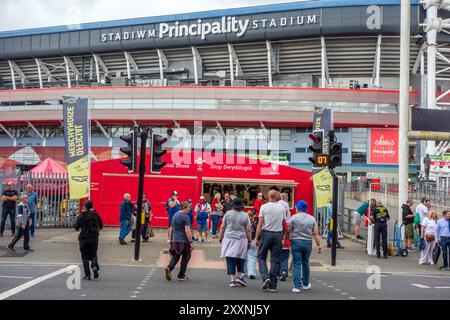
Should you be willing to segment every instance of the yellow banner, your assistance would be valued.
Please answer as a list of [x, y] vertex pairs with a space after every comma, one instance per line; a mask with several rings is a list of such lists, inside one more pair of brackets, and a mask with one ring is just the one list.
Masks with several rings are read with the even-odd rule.
[[85, 198], [89, 196], [89, 157], [85, 156], [79, 160], [68, 165], [69, 185], [70, 195], [70, 199], [81, 199]]
[[317, 173], [313, 174], [314, 190], [315, 188], [316, 206], [318, 208], [324, 208], [332, 201], [333, 197], [332, 188], [333, 190], [333, 179], [328, 167], [324, 169]]

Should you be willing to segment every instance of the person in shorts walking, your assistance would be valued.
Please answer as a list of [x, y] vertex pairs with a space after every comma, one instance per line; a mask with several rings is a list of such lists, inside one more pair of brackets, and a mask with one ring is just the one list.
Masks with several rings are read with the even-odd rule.
[[412, 245], [414, 237], [414, 219], [415, 215], [411, 208], [413, 204], [413, 203], [412, 199], [408, 199], [406, 203], [402, 205], [402, 216], [405, 232], [405, 245], [406, 249], [411, 251], [412, 249]]
[[369, 207], [369, 201], [365, 201], [358, 207], [354, 213], [353, 219], [353, 223], [354, 229], [356, 236], [357, 239], [361, 240], [365, 239], [360, 235], [361, 229], [361, 223], [362, 219], [366, 216], [367, 211]]

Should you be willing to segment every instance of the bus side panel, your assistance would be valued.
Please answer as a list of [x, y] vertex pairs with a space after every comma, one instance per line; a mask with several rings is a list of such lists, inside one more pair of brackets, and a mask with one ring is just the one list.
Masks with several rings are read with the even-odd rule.
[[[166, 203], [173, 191], [178, 191], [180, 203], [191, 198], [194, 202], [198, 198], [197, 179], [192, 178], [186, 179], [174, 178], [156, 177], [152, 178], [146, 177], [144, 181], [144, 192], [152, 205], [152, 227], [168, 227], [168, 219], [166, 211]], [[138, 183], [138, 177], [134, 175], [132, 176], [124, 176], [104, 175], [102, 178], [102, 190], [100, 204], [101, 210], [100, 214], [106, 226], [119, 226], [119, 221], [120, 205], [123, 200], [124, 193], [130, 193], [133, 203], [137, 203]]]

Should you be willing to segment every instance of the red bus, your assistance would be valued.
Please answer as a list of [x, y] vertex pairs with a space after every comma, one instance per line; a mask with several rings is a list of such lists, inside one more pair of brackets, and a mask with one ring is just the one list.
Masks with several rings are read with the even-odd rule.
[[[166, 211], [166, 203], [173, 191], [179, 192], [179, 201], [186, 201], [190, 198], [196, 204], [202, 194], [210, 204], [215, 190], [223, 194], [228, 193], [233, 197], [237, 196], [243, 199], [247, 208], [251, 209], [258, 193], [262, 192], [266, 198], [269, 189], [276, 189], [289, 195], [289, 204], [293, 213], [295, 201], [304, 200], [309, 203], [309, 210], [312, 214], [313, 194], [313, 185], [311, 173], [275, 163], [236, 156], [222, 154], [206, 157], [200, 152], [186, 152], [180, 153], [173, 151], [166, 156], [168, 165], [162, 169], [161, 174], [153, 174], [149, 172], [149, 162], [146, 166], [146, 171], [144, 192], [151, 203], [153, 216], [152, 227], [168, 227], [168, 219]], [[118, 159], [91, 163], [91, 197], [106, 226], [119, 226], [119, 208], [125, 193], [131, 193], [133, 203], [137, 200], [138, 184], [138, 174], [129, 173]]]

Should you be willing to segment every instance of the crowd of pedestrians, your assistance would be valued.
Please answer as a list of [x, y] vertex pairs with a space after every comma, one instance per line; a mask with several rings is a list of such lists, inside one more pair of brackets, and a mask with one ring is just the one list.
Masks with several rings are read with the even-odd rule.
[[[170, 281], [176, 265], [181, 260], [180, 269], [176, 279], [183, 281], [188, 280], [186, 274], [194, 243], [207, 243], [216, 239], [221, 245], [221, 256], [226, 262], [230, 287], [247, 286], [247, 279], [253, 280], [257, 278], [257, 265], [262, 283], [262, 290], [277, 292], [278, 281], [286, 281], [289, 276], [289, 269], [293, 270], [293, 293], [311, 289], [310, 276], [310, 256], [315, 242], [319, 253], [322, 253], [321, 240], [317, 223], [313, 215], [308, 213], [308, 203], [301, 201], [294, 204], [295, 213], [291, 214], [289, 195], [272, 189], [266, 195], [259, 193], [254, 201], [252, 210], [245, 211], [245, 204], [242, 198], [216, 192], [212, 197], [211, 205], [203, 195], [195, 203], [190, 199], [180, 203], [178, 191], [173, 191], [166, 203], [166, 209], [168, 221], [168, 240], [171, 259], [165, 271], [165, 278]], [[432, 265], [436, 263], [436, 250], [442, 251], [443, 263], [441, 270], [449, 271], [450, 231], [450, 210], [444, 210], [441, 217], [432, 209], [429, 198], [423, 197], [418, 205], [414, 208], [413, 200], [409, 199], [402, 207], [403, 233], [404, 248], [411, 252], [420, 250], [419, 265]], [[12, 240], [7, 247], [9, 251], [14, 252], [16, 244], [23, 238], [23, 249], [31, 253], [30, 238], [34, 238], [38, 195], [34, 192], [31, 184], [26, 185], [25, 192], [19, 195], [13, 183], [9, 183], [2, 194], [2, 213], [0, 229], [0, 237], [3, 237], [6, 221], [9, 217], [11, 224]], [[91, 270], [96, 280], [99, 276], [100, 267], [97, 256], [99, 231], [103, 228], [103, 223], [91, 201], [86, 201], [75, 223], [75, 228], [79, 233], [79, 246], [86, 280], [91, 280]], [[356, 209], [353, 219], [354, 230], [358, 239], [364, 239], [361, 234], [361, 223], [372, 224], [374, 228], [374, 243], [377, 257], [388, 258], [388, 222], [391, 218], [387, 208], [379, 201], [371, 199], [364, 202]], [[139, 235], [145, 243], [153, 234], [151, 226], [152, 216], [152, 205], [144, 194], [141, 219], [141, 230], [137, 230], [137, 205], [132, 202], [131, 195], [126, 193], [120, 206], [119, 219], [120, 223], [119, 244], [126, 245], [126, 237], [132, 232], [132, 242]], [[332, 203], [327, 206], [327, 221], [331, 219]], [[331, 247], [331, 238], [327, 236], [327, 246]], [[267, 265], [270, 256], [270, 267]], [[338, 241], [337, 246], [343, 248]]]
[[[173, 193], [167, 204], [167, 214], [170, 221], [169, 236], [170, 247], [169, 252], [171, 256], [170, 263], [165, 269], [165, 277], [169, 282], [173, 278], [172, 273], [181, 258], [181, 265], [176, 279], [183, 281], [188, 280], [186, 273], [187, 269], [195, 243], [204, 243], [209, 241], [207, 236], [211, 232], [212, 239], [217, 238], [221, 246], [221, 256], [226, 262], [229, 287], [246, 287], [248, 279], [253, 280], [257, 278], [256, 268], [258, 264], [262, 290], [273, 292], [277, 291], [278, 281], [286, 281], [289, 274], [289, 260], [292, 255], [294, 276], [292, 292], [297, 293], [311, 288], [310, 277], [310, 256], [312, 252], [314, 239], [320, 253], [322, 252], [321, 239], [315, 218], [308, 213], [308, 204], [303, 200], [295, 204], [295, 214], [291, 215], [288, 195], [275, 190], [269, 190], [266, 202], [263, 194], [259, 194], [255, 201], [253, 210], [245, 211], [244, 201], [236, 196], [232, 201], [229, 193], [225, 194], [223, 200], [219, 192], [213, 197], [211, 206], [202, 195], [197, 204], [187, 201], [178, 204], [178, 212], [173, 213], [171, 209], [174, 202]], [[194, 220], [197, 224], [196, 231], [193, 226]], [[270, 256], [270, 269], [267, 265]], [[189, 212], [193, 212], [192, 218]]]
[[[409, 199], [402, 206], [403, 239], [404, 247], [408, 252], [414, 252], [419, 251], [420, 255], [418, 263], [421, 265], [435, 265], [442, 251], [443, 263], [439, 270], [449, 271], [450, 231], [450, 210], [442, 210], [442, 217], [433, 209], [429, 198], [425, 196], [420, 201], [414, 209], [414, 200]], [[387, 208], [380, 202], [375, 199], [371, 199], [362, 203], [356, 210], [353, 217], [354, 230], [358, 239], [365, 239], [360, 235], [361, 229], [360, 225], [363, 218], [367, 224], [374, 224], [374, 242], [377, 256], [381, 258], [381, 252], [383, 252], [383, 257], [388, 259], [388, 223], [390, 216]]]

